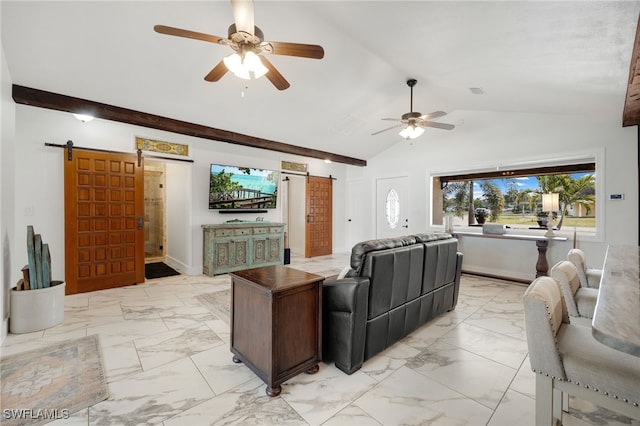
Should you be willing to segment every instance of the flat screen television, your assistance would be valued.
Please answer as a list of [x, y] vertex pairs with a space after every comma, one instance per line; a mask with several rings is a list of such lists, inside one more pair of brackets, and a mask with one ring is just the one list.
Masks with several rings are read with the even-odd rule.
[[242, 210], [271, 209], [276, 208], [279, 177], [279, 171], [245, 167], [211, 164], [210, 169], [209, 196], [209, 210]]

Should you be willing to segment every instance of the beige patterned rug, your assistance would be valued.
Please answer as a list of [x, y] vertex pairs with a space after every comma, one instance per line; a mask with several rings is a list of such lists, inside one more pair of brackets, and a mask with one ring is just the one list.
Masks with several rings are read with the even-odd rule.
[[202, 303], [202, 305], [227, 324], [230, 324], [230, 290], [223, 290], [218, 292], [203, 294], [195, 297]]
[[50, 346], [13, 355], [0, 359], [1, 400], [2, 404], [2, 425], [38, 425], [57, 419], [66, 419], [73, 413], [97, 403], [108, 397], [108, 390], [105, 378], [101, 351], [97, 334], [86, 337], [65, 341]]

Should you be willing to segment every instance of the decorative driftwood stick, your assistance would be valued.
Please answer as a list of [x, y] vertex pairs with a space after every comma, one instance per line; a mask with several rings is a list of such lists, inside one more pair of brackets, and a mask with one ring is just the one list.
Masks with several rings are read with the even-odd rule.
[[51, 260], [49, 248], [48, 244], [42, 244], [42, 256], [41, 260], [42, 270], [42, 288], [50, 287], [51, 281]]
[[34, 229], [32, 225], [27, 225], [27, 244], [28, 264], [29, 270], [30, 288], [33, 289], [37, 288], [36, 276], [35, 249], [35, 241]]
[[23, 276], [24, 284], [21, 289], [27, 290], [30, 289], [38, 289], [50, 287], [51, 283], [51, 261], [50, 252], [48, 244], [43, 244], [41, 234], [34, 234], [34, 229], [32, 225], [27, 225], [27, 243], [28, 265], [23, 268]]

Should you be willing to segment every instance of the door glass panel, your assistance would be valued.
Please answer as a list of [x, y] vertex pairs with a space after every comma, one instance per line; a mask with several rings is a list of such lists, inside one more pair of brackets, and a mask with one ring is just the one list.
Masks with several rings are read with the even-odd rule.
[[385, 208], [386, 220], [388, 225], [391, 229], [395, 229], [398, 225], [400, 213], [400, 205], [399, 198], [398, 194], [396, 190], [392, 188], [388, 191], [385, 204]]

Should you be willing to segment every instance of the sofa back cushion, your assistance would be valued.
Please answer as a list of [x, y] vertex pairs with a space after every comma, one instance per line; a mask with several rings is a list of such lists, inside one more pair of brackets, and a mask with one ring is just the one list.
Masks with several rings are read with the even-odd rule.
[[423, 281], [422, 294], [425, 294], [454, 281], [456, 276], [456, 271], [458, 244], [458, 240], [454, 238], [450, 237], [431, 241], [424, 243], [424, 256]]
[[405, 237], [390, 238], [370, 240], [357, 243], [352, 249], [350, 261], [351, 268], [355, 271], [355, 276], [362, 276], [361, 273], [364, 262], [367, 254], [372, 252], [406, 246], [412, 245], [416, 243], [415, 237], [411, 236], [403, 236]]
[[360, 276], [369, 278], [370, 282], [368, 306], [368, 319], [373, 318], [409, 301], [418, 297], [421, 293], [422, 285], [424, 254], [424, 248], [422, 244], [413, 244], [411, 245], [369, 252], [365, 257], [361, 269]]

